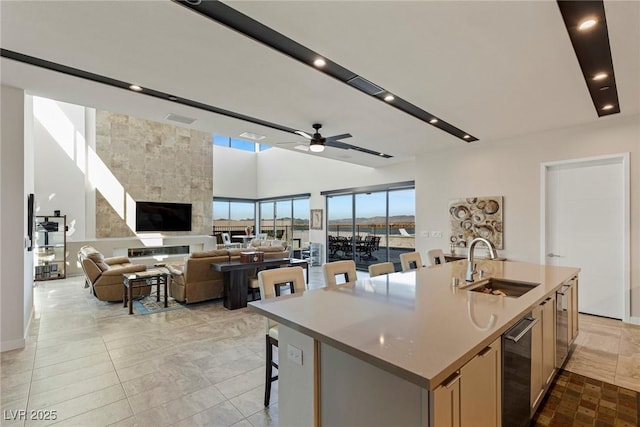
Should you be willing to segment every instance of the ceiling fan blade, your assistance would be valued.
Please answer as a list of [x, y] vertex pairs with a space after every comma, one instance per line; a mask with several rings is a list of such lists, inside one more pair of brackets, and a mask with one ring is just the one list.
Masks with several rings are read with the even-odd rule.
[[350, 149], [354, 146], [339, 141], [327, 140], [325, 143], [326, 146], [331, 147], [343, 149]]
[[348, 133], [344, 134], [338, 135], [336, 135], [329, 137], [328, 137], [324, 139], [328, 142], [330, 141], [334, 141], [338, 140], [352, 137], [352, 135]]
[[297, 130], [295, 133], [305, 138], [310, 140], [314, 138], [309, 134], [303, 131]]

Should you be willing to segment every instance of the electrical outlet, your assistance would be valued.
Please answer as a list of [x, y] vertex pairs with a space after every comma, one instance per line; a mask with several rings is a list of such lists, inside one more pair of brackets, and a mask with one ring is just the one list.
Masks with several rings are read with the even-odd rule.
[[438, 238], [442, 238], [443, 234], [442, 231], [432, 231], [431, 233], [431, 237]]
[[289, 344], [288, 343], [287, 350], [287, 355], [289, 360], [298, 365], [302, 366], [303, 362], [303, 357], [302, 350], [293, 346]]
[[423, 237], [428, 238], [429, 236], [429, 232], [427, 231], [422, 230], [420, 234], [422, 238]]

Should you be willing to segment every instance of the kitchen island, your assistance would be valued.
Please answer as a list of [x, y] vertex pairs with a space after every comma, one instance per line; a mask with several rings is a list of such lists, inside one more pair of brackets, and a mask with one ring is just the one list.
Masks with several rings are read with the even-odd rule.
[[[328, 287], [250, 304], [251, 308], [279, 323], [279, 416], [281, 425], [412, 425], [429, 426], [452, 423], [465, 426], [465, 407], [484, 410], [491, 425], [501, 425], [501, 364], [500, 337], [505, 331], [546, 301], [564, 285], [576, 280], [579, 268], [556, 267], [517, 262], [484, 260], [477, 263], [487, 277], [538, 284], [518, 298], [475, 292], [476, 284], [463, 288], [451, 286], [454, 278], [464, 285], [466, 261], [447, 263], [441, 266], [359, 280], [353, 283]], [[473, 388], [470, 379], [480, 377], [478, 399], [459, 400]], [[448, 392], [466, 368], [468, 381], [460, 393]]]

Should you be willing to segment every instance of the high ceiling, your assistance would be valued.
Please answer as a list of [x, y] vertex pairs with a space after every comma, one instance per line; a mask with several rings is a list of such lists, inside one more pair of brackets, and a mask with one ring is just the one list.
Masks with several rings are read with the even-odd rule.
[[[612, 119], [597, 116], [555, 1], [231, 1], [226, 4], [478, 138], [480, 144], [528, 133]], [[1, 48], [142, 86], [311, 133], [313, 123], [323, 123], [322, 135], [350, 133], [354, 136], [343, 142], [394, 155], [391, 160], [349, 150], [330, 148], [318, 155], [370, 166], [378, 166], [408, 159], [418, 154], [467, 144], [464, 142], [285, 55], [171, 1], [1, 1]], [[261, 143], [306, 142], [302, 137], [250, 123], [2, 58], [0, 72], [2, 84], [24, 88], [32, 94], [163, 122], [168, 112], [198, 119], [191, 127], [234, 137], [246, 131], [267, 136]], [[640, 99], [640, 1], [604, 1], [621, 112], [618, 116], [639, 115]], [[280, 146], [293, 149], [295, 144]]]

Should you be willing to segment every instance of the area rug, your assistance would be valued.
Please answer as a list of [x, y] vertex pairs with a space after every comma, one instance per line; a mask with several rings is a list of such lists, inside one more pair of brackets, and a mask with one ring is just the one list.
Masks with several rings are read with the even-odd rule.
[[556, 377], [547, 396], [536, 413], [531, 425], [540, 426], [588, 426], [617, 427], [622, 426], [637, 427], [640, 422], [640, 393], [631, 390], [567, 371], [561, 370]]
[[184, 306], [171, 297], [168, 298], [168, 307], [164, 308], [164, 298], [161, 293], [160, 301], [156, 301], [156, 294], [152, 292], [152, 294], [143, 298], [134, 300], [133, 305], [134, 313], [139, 314], [151, 314], [184, 308]]

